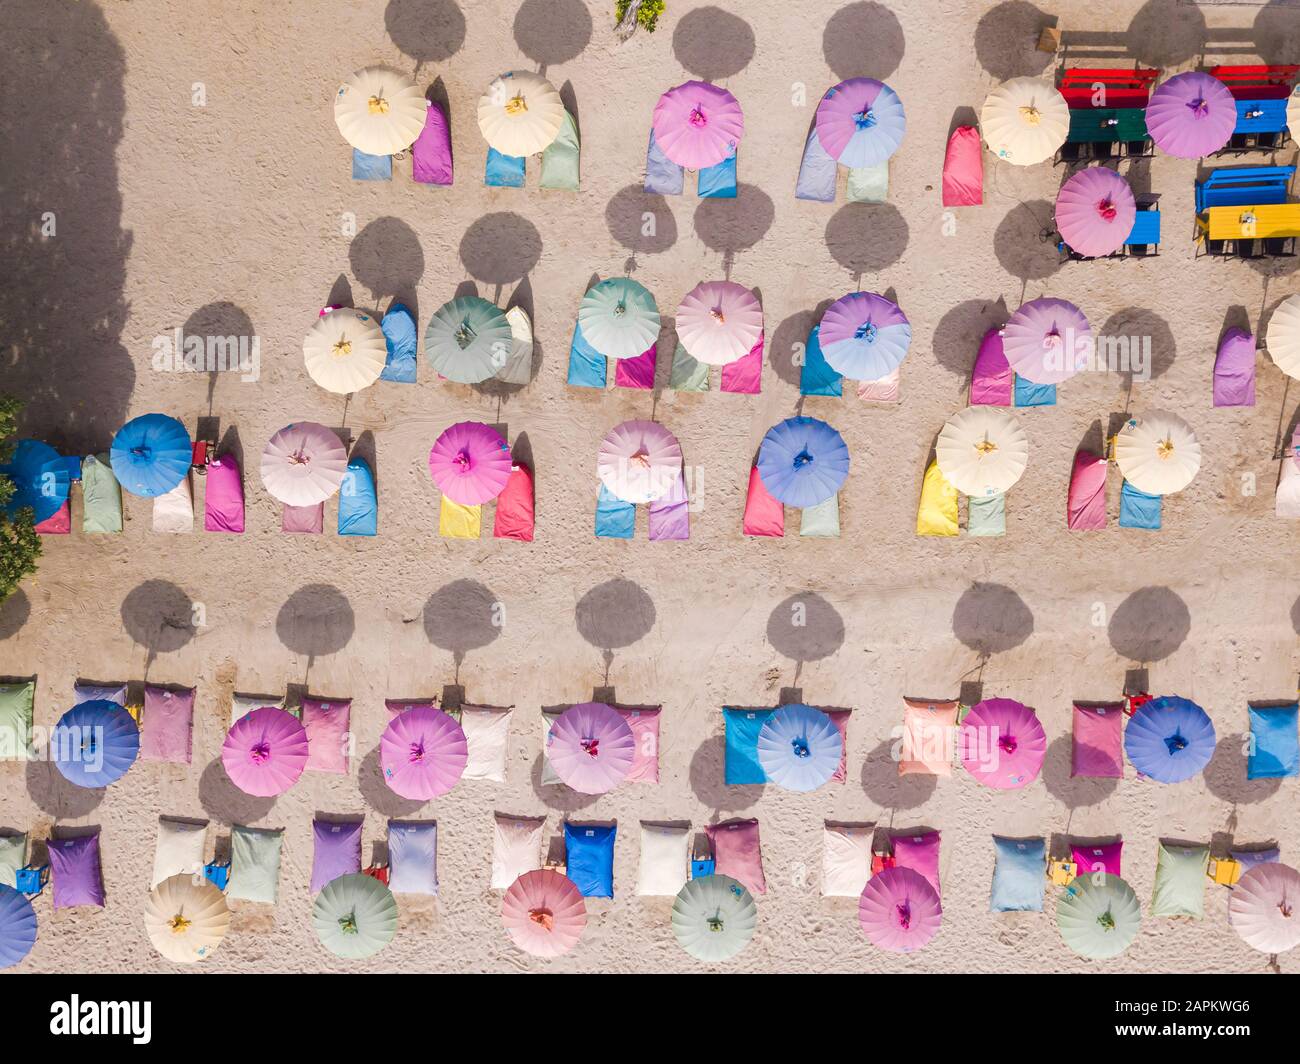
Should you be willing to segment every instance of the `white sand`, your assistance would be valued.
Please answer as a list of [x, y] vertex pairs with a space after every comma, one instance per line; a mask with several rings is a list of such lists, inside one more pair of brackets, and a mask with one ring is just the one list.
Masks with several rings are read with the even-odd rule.
[[[607, 3], [591, 3], [591, 42], [575, 57], [571, 0], [527, 3], [558, 41], [528, 48], [576, 98], [584, 142], [581, 194], [526, 192], [484, 189], [474, 102], [492, 73], [535, 64], [514, 41], [515, 0], [462, 0], [464, 30], [420, 46], [402, 13], [452, 4], [393, 1], [393, 31], [449, 96], [457, 173], [453, 190], [415, 186], [402, 163], [392, 184], [354, 183], [330, 110], [337, 80], [367, 63], [414, 67], [385, 30], [385, 3], [106, 2], [9, 1], [2, 133], [17, 157], [1, 162], [4, 256], [13, 268], [0, 296], [4, 389], [32, 396], [25, 429], [79, 451], [102, 447], [126, 416], [163, 409], [193, 425], [209, 411], [207, 377], [153, 372], [150, 343], [210, 303], [233, 303], [262, 340], [261, 381], [218, 380], [212, 409], [245, 449], [249, 533], [239, 537], [153, 535], [148, 502], [131, 497], [123, 536], [47, 538], [41, 571], [3, 611], [0, 674], [37, 675], [37, 723], [56, 720], [77, 676], [197, 685], [193, 766], [138, 765], [102, 798], [50, 789], [47, 769], [0, 764], [0, 824], [46, 836], [53, 825], [101, 825], [108, 907], [51, 913], [49, 891], [37, 901], [41, 935], [24, 971], [162, 969], [140, 921], [159, 814], [210, 818], [209, 847], [238, 819], [286, 830], [278, 906], [243, 906], [208, 970], [679, 970], [693, 967], [668, 930], [669, 901], [634, 897], [638, 819], [760, 818], [768, 885], [756, 937], [734, 970], [1262, 970], [1267, 964], [1226, 925], [1227, 891], [1207, 883], [1204, 921], [1147, 918], [1131, 950], [1108, 964], [1083, 964], [1061, 944], [1052, 912], [990, 915], [991, 833], [1124, 837], [1124, 875], [1148, 902], [1159, 837], [1281, 843], [1285, 860], [1300, 860], [1294, 783], [1246, 785], [1239, 745], [1248, 699], [1291, 697], [1297, 672], [1295, 530], [1272, 516], [1276, 440], [1291, 420], [1295, 389], [1261, 356], [1256, 409], [1212, 409], [1209, 374], [1225, 316], [1241, 307], [1251, 326], [1295, 285], [1294, 260], [1267, 281], [1258, 267], [1192, 257], [1192, 163], [1161, 157], [1132, 167], [1138, 185], [1163, 194], [1165, 245], [1155, 261], [1054, 265], [1054, 251], [1039, 242], [1062, 171], [986, 163], [986, 205], [958, 212], [955, 236], [944, 236], [937, 187], [949, 123], [1006, 75], [1046, 69], [1029, 4], [1006, 4], [977, 30], [985, 4], [952, 1], [854, 5], [822, 34], [838, 3], [730, 3], [753, 29], [752, 59], [685, 39], [695, 2], [672, 0], [660, 32], [616, 45]], [[1058, 407], [1023, 411], [1032, 461], [1009, 499], [1005, 540], [925, 540], [912, 535], [920, 478], [933, 435], [966, 398], [966, 373], [995, 304], [1043, 294], [1072, 298], [1105, 331], [1151, 331], [1161, 373], [1133, 389], [1132, 408], [1170, 407], [1196, 425], [1206, 460], [1192, 488], [1167, 501], [1162, 533], [1117, 530], [1117, 475], [1106, 533], [1067, 534], [1063, 517], [1071, 456], [1093, 424], [1125, 409], [1126, 382], [1101, 373], [1066, 384]], [[667, 315], [695, 282], [723, 274], [721, 247], [737, 244], [731, 277], [762, 292], [772, 350], [760, 397], [574, 391], [564, 386], [568, 337], [588, 277], [620, 273], [630, 250], [616, 238], [641, 220], [639, 186], [651, 107], [690, 67], [725, 81], [747, 112], [736, 204], [670, 199], [635, 267]], [[365, 813], [366, 859], [398, 803], [374, 772], [385, 698], [430, 695], [455, 679], [454, 645], [468, 700], [517, 706], [506, 784], [467, 784], [416, 812], [439, 821], [441, 896], [404, 900], [398, 938], [370, 963], [350, 966], [320, 949], [309, 924], [312, 814]], [[916, 332], [897, 409], [815, 398], [801, 405], [843, 431], [853, 455], [838, 541], [744, 540], [738, 532], [747, 469], [762, 432], [799, 405], [789, 359], [819, 306], [855, 287], [853, 274], [826, 250], [828, 232], [840, 258], [865, 264], [861, 287], [896, 293]], [[506, 400], [435, 381], [424, 363], [419, 385], [378, 384], [346, 407], [304, 374], [299, 342], [340, 274], [361, 307], [414, 295], [421, 324], [468, 279], [504, 304], [526, 266], [543, 356], [537, 380]], [[493, 810], [547, 815], [550, 837], [566, 815], [619, 821], [614, 901], [594, 901], [581, 947], [550, 965], [520, 955], [502, 932], [488, 879]], [[1045, 776], [1020, 793], [992, 793], [964, 774], [900, 787], [882, 751], [908, 694], [953, 695], [979, 664], [978, 633], [991, 640], [983, 691], [1034, 704], [1053, 742]], [[1113, 788], [1074, 788], [1068, 779], [1070, 699], [1114, 698], [1140, 655], [1149, 655], [1152, 689], [1192, 697], [1211, 712], [1224, 743], [1208, 777], [1170, 788], [1129, 777]], [[539, 784], [539, 706], [587, 699], [604, 678], [603, 653], [577, 630], [575, 603], [614, 578], [640, 587], [594, 613], [614, 647], [608, 677], [622, 702], [663, 702], [662, 781], [591, 800]], [[856, 903], [819, 895], [823, 819], [942, 830], [945, 925], [926, 950], [905, 959], [874, 950], [857, 930]], [[231, 800], [212, 780], [233, 690], [282, 690], [287, 682], [353, 700], [357, 751], [349, 777], [308, 776], [272, 806]], [[381, 494], [380, 537], [367, 541], [325, 536], [287, 537], [254, 469], [263, 442], [289, 419], [314, 419], [372, 437]], [[425, 458], [434, 436], [453, 420], [499, 417], [536, 454], [539, 523], [536, 543], [441, 541]], [[840, 75], [885, 76], [906, 102], [910, 129], [891, 170], [890, 208], [799, 203], [791, 193], [813, 104]], [[676, 433], [705, 481], [689, 544], [651, 543], [594, 539], [595, 445], [613, 423], [653, 413]], [[791, 685], [816, 704], [851, 706], [848, 782], [805, 796], [722, 786], [721, 705], [773, 703]], [[1196, 66], [1197, 9], [1167, 0], [1056, 4], [1064, 28], [1123, 46], [1172, 68]], [[470, 579], [507, 610], [501, 631], [433, 612], [433, 644], [423, 619], [431, 595]], [[126, 595], [149, 580], [171, 582], [205, 614], [196, 634], [166, 630], [155, 607], [121, 614]], [[319, 628], [276, 622], [288, 597], [315, 583], [335, 587], [347, 607]], [[1256, 7], [1203, 7], [1203, 16], [1239, 62], [1253, 61]], [[1269, 12], [1267, 59], [1300, 56], [1300, 11]], [[1167, 588], [1144, 651], [1145, 621], [1115, 613], [1133, 592]], [[977, 581], [1012, 589], [973, 620], [957, 604]], [[789, 597], [817, 593], [802, 641], [784, 627]], [[57, 213], [57, 237], [40, 240], [41, 212]], [[354, 245], [339, 230], [344, 211], [363, 233]]]

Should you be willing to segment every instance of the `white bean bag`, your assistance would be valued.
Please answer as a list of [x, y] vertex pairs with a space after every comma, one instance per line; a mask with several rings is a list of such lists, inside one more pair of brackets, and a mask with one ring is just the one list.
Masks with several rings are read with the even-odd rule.
[[541, 849], [545, 820], [541, 818], [519, 818], [497, 815], [495, 821], [491, 884], [492, 889], [507, 889], [523, 873], [541, 868]]
[[176, 487], [166, 493], [155, 498], [154, 502], [152, 527], [154, 532], [163, 533], [192, 533], [194, 520], [193, 501], [188, 472]]
[[234, 693], [232, 699], [231, 726], [253, 710], [264, 707], [284, 708], [285, 697], [276, 698], [264, 696], [248, 695]]
[[663, 896], [674, 896], [686, 885], [689, 862], [688, 853], [689, 827], [641, 823], [641, 848], [636, 891], [638, 895]]
[[461, 706], [460, 723], [466, 738], [468, 750], [468, 759], [462, 775], [462, 779], [480, 779], [501, 782], [505, 780], [508, 735], [511, 713], [509, 708], [486, 706]]
[[874, 825], [827, 824], [824, 829], [823, 892], [824, 896], [856, 897], [861, 894], [870, 877]]
[[173, 876], [203, 874], [206, 824], [185, 822], [160, 818], [151, 883], [151, 888]]

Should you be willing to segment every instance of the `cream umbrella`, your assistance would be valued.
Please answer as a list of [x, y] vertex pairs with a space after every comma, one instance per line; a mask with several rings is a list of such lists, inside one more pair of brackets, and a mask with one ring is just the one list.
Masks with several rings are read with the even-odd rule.
[[1265, 345], [1270, 358], [1279, 369], [1290, 377], [1300, 379], [1300, 294], [1292, 294], [1282, 301], [1273, 311], [1266, 330]]
[[555, 140], [564, 122], [565, 108], [556, 88], [541, 75], [525, 71], [511, 71], [495, 78], [480, 99], [478, 107], [479, 128], [489, 145], [504, 155], [519, 157], [541, 152]]
[[361, 390], [378, 379], [384, 368], [387, 356], [387, 344], [381, 328], [373, 317], [355, 309], [334, 309], [316, 320], [303, 342], [304, 360], [308, 373], [317, 384], [331, 392], [347, 394]]
[[292, 506], [309, 506], [319, 504], [339, 490], [347, 467], [347, 452], [337, 435], [330, 429], [317, 423], [301, 422], [287, 425], [273, 436], [263, 451], [260, 468], [264, 484], [271, 495], [280, 501]]
[[144, 919], [146, 930], [153, 945], [165, 959], [180, 963], [195, 963], [212, 954], [223, 939], [230, 922], [230, 913], [224, 894], [210, 882], [194, 875], [182, 873], [163, 880], [151, 892], [145, 906]]
[[937, 462], [941, 473], [959, 491], [974, 498], [1002, 494], [1019, 480], [1027, 464], [1028, 444], [1026, 435], [1015, 416], [996, 407], [977, 406], [968, 408], [951, 417], [941, 431], [936, 446]]
[[344, 137], [354, 148], [371, 155], [390, 155], [408, 148], [419, 136], [426, 122], [428, 102], [414, 82], [408, 76], [380, 67], [368, 67], [353, 74], [339, 87], [335, 100], [334, 113], [337, 126]]
[[1022, 77], [1009, 80], [993, 90], [985, 100], [980, 117], [981, 132], [990, 150], [999, 157], [1017, 165], [1030, 165], [1049, 159], [1065, 141], [1068, 134], [1070, 116], [1067, 101], [1053, 86], [1036, 78]]
[[1201, 458], [1201, 447], [1191, 427], [1176, 415], [1161, 411], [1154, 411], [1130, 419], [1117, 434], [1114, 447], [1114, 457], [1125, 479], [1137, 489], [1145, 493], [1162, 496], [1182, 490], [1192, 481], [1199, 469]]
[[1248, 945], [1265, 953], [1279, 954], [1300, 945], [1300, 871], [1279, 863], [1263, 863], [1249, 870], [1234, 885], [1228, 907], [1229, 922]]

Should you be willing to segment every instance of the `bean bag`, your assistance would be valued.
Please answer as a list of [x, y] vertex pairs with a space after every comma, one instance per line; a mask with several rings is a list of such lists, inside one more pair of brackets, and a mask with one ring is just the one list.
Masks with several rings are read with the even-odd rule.
[[826, 822], [824, 829], [822, 892], [824, 896], [845, 897], [859, 897], [870, 877], [875, 826], [868, 824], [843, 824]]
[[70, 499], [65, 499], [58, 509], [48, 517], [41, 521], [34, 524], [34, 531], [41, 535], [65, 535], [71, 533], [71, 512]]
[[228, 452], [207, 465], [204, 496], [204, 531], [211, 532], [243, 533], [245, 529], [245, 508], [241, 472], [234, 455]]
[[541, 846], [545, 820], [541, 818], [517, 818], [497, 814], [495, 818], [494, 837], [490, 886], [494, 889], [507, 889], [521, 874], [541, 868]]
[[562, 125], [555, 139], [542, 153], [540, 187], [546, 189], [578, 191], [580, 182], [580, 141], [578, 128], [572, 115], [566, 110]]
[[532, 324], [524, 308], [516, 305], [506, 310], [505, 315], [512, 332], [511, 349], [504, 363], [494, 376], [496, 380], [520, 386], [528, 384], [532, 377], [532, 367], [534, 348], [534, 338]]
[[745, 505], [742, 528], [743, 535], [750, 536], [784, 537], [784, 506], [770, 494], [762, 482], [757, 465], [751, 467]]
[[47, 845], [53, 891], [53, 906], [54, 910], [84, 905], [103, 907], [105, 902], [101, 868], [99, 834], [97, 829], [93, 834], [61, 839], [49, 839]]
[[1300, 739], [1297, 732], [1297, 723], [1300, 707], [1296, 702], [1284, 705], [1248, 705], [1251, 740], [1247, 771], [1247, 779], [1284, 778], [1300, 774]]
[[1041, 911], [1043, 906], [1046, 860], [1045, 842], [1042, 838], [1017, 839], [994, 836], [995, 862], [989, 909], [995, 912], [1018, 911]]
[[657, 360], [657, 341], [641, 354], [632, 358], [616, 359], [615, 378], [615, 386], [643, 390], [652, 390], [655, 381]]
[[313, 895], [339, 876], [360, 873], [361, 867], [362, 822], [338, 822], [315, 819], [313, 823], [314, 848], [310, 890]]
[[1120, 527], [1150, 530], [1159, 530], [1161, 526], [1162, 500], [1160, 496], [1146, 493], [1134, 488], [1126, 479], [1122, 485], [1120, 511], [1118, 523]]
[[757, 819], [747, 819], [707, 825], [705, 830], [713, 852], [716, 873], [736, 879], [754, 895], [763, 895], [766, 891], [759, 837], [759, 825]]
[[1212, 397], [1214, 407], [1255, 406], [1256, 343], [1254, 336], [1234, 326], [1226, 331], [1220, 343], [1213, 369]]
[[87, 701], [102, 700], [114, 702], [121, 706], [126, 706], [127, 684], [110, 684], [100, 685], [84, 683], [77, 681], [73, 686], [74, 705], [78, 705]]
[[1071, 530], [1100, 530], [1106, 528], [1106, 503], [1105, 492], [1108, 463], [1104, 457], [1085, 450], [1081, 450], [1075, 453], [1067, 501], [1067, 528]]
[[381, 329], [385, 337], [387, 351], [385, 366], [380, 376], [381, 380], [403, 383], [415, 383], [417, 379], [418, 328], [413, 313], [403, 304], [394, 302], [383, 316]]
[[484, 184], [489, 187], [524, 188], [526, 176], [526, 158], [507, 156], [489, 146], [486, 159]]
[[340, 490], [337, 520], [337, 531], [340, 536], [375, 536], [377, 532], [377, 495], [373, 473], [363, 458], [355, 457], [349, 459]]
[[766, 783], [766, 775], [758, 758], [757, 747], [759, 733], [763, 725], [775, 710], [724, 707], [725, 740], [724, 755], [724, 781], [726, 786], [741, 785], [760, 785]]
[[615, 709], [625, 720], [632, 732], [635, 745], [632, 764], [625, 778], [625, 782], [638, 782], [655, 783], [659, 782], [659, 730], [661, 706], [629, 706], [615, 705]]
[[0, 760], [26, 760], [31, 739], [35, 681], [25, 683], [0, 685]]
[[860, 401], [893, 404], [897, 404], [900, 400], [901, 367], [896, 367], [890, 373], [883, 377], [873, 381], [862, 381], [858, 383], [857, 396]]
[[17, 888], [17, 871], [27, 865], [27, 835], [22, 832], [12, 834], [0, 834], [0, 885]]
[[982, 340], [972, 370], [969, 400], [970, 406], [981, 405], [1008, 406], [1012, 403], [1014, 374], [1005, 355], [1001, 327], [993, 327], [987, 331]]
[[234, 825], [231, 832], [231, 869], [226, 891], [229, 898], [271, 904], [276, 903], [282, 844], [282, 831]]
[[650, 541], [683, 541], [689, 539], [689, 502], [684, 471], [673, 483], [664, 495], [650, 503], [648, 509], [648, 531]]
[[475, 706], [464, 705], [460, 711], [460, 725], [467, 739], [468, 759], [462, 775], [462, 779], [479, 779], [503, 782], [505, 778], [507, 748], [511, 710], [505, 707]]
[[821, 503], [801, 509], [800, 535], [804, 537], [821, 538], [838, 538], [840, 534], [839, 511], [839, 498], [837, 493]]
[[1038, 384], [1015, 374], [1013, 385], [1013, 406], [1018, 407], [1052, 406], [1056, 404], [1056, 386], [1052, 384]]
[[159, 686], [149, 685], [145, 687], [143, 712], [140, 729], [139, 757], [143, 760], [191, 764], [192, 725], [195, 689], [170, 690]]
[[968, 504], [968, 512], [967, 529], [968, 535], [979, 537], [997, 537], [1005, 535], [1006, 526], [1005, 493], [999, 493], [994, 495], [970, 498]]
[[349, 756], [352, 739], [350, 728], [351, 699], [326, 700], [304, 696], [301, 706], [301, 720], [308, 737], [308, 757], [305, 770], [347, 775], [349, 766]]
[[808, 136], [798, 172], [795, 193], [796, 198], [821, 202], [833, 202], [835, 197], [838, 166], [836, 160], [822, 147], [814, 125]]
[[566, 874], [584, 897], [613, 897], [613, 866], [616, 825], [576, 824], [565, 821], [564, 828], [566, 855]]
[[634, 504], [619, 499], [602, 483], [599, 488], [595, 519], [595, 536], [602, 538], [630, 539], [634, 538], [636, 509]]
[[392, 158], [388, 155], [372, 155], [353, 148], [352, 176], [353, 180], [391, 180], [392, 172]]
[[813, 326], [804, 349], [804, 359], [800, 373], [800, 395], [840, 396], [842, 392], [842, 376], [828, 364], [820, 347], [819, 336], [820, 324]]
[[849, 168], [846, 190], [846, 201], [850, 203], [861, 203], [876, 204], [888, 202], [889, 178], [889, 164], [887, 159], [873, 166]]
[[891, 835], [891, 844], [896, 866], [910, 869], [925, 877], [937, 894], [941, 894], [939, 875], [940, 834], [937, 830], [916, 835]]
[[412, 177], [415, 182], [447, 187], [453, 185], [453, 160], [449, 127], [446, 115], [438, 105], [430, 102], [427, 108], [425, 125], [411, 147]]
[[734, 153], [716, 164], [700, 169], [697, 173], [697, 195], [702, 198], [737, 198], [737, 159]]
[[481, 520], [482, 508], [480, 504], [468, 505], [457, 504], [444, 495], [440, 497], [439, 532], [442, 538], [476, 540], [481, 537]]
[[173, 820], [163, 817], [159, 823], [150, 888], [155, 887], [164, 880], [176, 875], [198, 875], [203, 873], [206, 832], [207, 824]]
[[954, 700], [932, 701], [904, 698], [905, 707], [899, 775], [926, 774], [948, 776], [952, 774], [953, 747], [958, 708], [958, 702]]
[[1073, 708], [1072, 777], [1123, 778], [1123, 703], [1097, 703], [1075, 702]]
[[644, 192], [660, 195], [678, 195], [682, 193], [684, 185], [684, 168], [670, 160], [658, 145], [651, 129], [647, 151], [646, 172], [643, 186]]
[[97, 455], [86, 456], [82, 464], [83, 533], [120, 533], [123, 528], [121, 488], [112, 470], [107, 452]]
[[1300, 467], [1288, 456], [1281, 463], [1281, 471], [1275, 495], [1275, 516], [1285, 519], [1300, 519]]
[[710, 368], [708, 364], [697, 361], [686, 350], [680, 340], [675, 347], [668, 385], [669, 390], [692, 392], [701, 392], [708, 391], [710, 387]]
[[636, 893], [643, 896], [656, 896], [673, 897], [686, 885], [689, 864], [688, 847], [689, 826], [667, 825], [641, 822], [640, 855]]
[[436, 865], [437, 843], [437, 824], [430, 822], [406, 822], [390, 821], [388, 828], [389, 888], [395, 893], [426, 895], [436, 895], [438, 886]]
[[1210, 852], [1208, 846], [1178, 846], [1161, 841], [1159, 845], [1155, 884], [1151, 907], [1152, 916], [1183, 917], [1201, 918], [1204, 914], [1204, 890]]
[[924, 474], [917, 516], [916, 533], [920, 536], [957, 536], [959, 531], [958, 516], [958, 492], [940, 471], [937, 461], [932, 461]]
[[[754, 346], [747, 354], [734, 361], [723, 366], [720, 375], [721, 390], [725, 393], [734, 394], [760, 394], [765, 338], [761, 333]], [[707, 366], [704, 379], [707, 388]]]
[[607, 381], [607, 359], [586, 342], [579, 325], [575, 324], [573, 338], [571, 344], [567, 381], [570, 386], [604, 389]]
[[[255, 709], [266, 707], [285, 709], [285, 696], [263, 696], [234, 693], [232, 699], [231, 726]], [[299, 709], [294, 715], [300, 715]]]
[[324, 509], [323, 503], [306, 506], [295, 506], [286, 504], [282, 508], [282, 532], [289, 534], [321, 534], [323, 530], [323, 515]]
[[1100, 874], [1121, 876], [1122, 839], [1111, 842], [1089, 845], [1076, 844], [1072, 846], [1072, 860], [1077, 865], [1076, 874], [1080, 876]]
[[165, 533], [178, 534], [192, 532], [194, 523], [193, 498], [188, 470], [178, 484], [167, 492], [154, 498], [153, 503], [152, 530], [156, 533]]
[[982, 205], [982, 150], [980, 131], [974, 126], [959, 126], [952, 132], [947, 145], [942, 174], [942, 203], [944, 207]]

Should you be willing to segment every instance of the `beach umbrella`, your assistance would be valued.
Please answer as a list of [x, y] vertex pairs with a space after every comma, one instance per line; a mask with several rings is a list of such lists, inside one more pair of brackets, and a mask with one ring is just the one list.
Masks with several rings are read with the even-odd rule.
[[308, 736], [298, 718], [285, 710], [274, 707], [262, 707], [251, 711], [232, 725], [223, 743], [222, 762], [228, 776], [240, 790], [257, 797], [273, 797], [289, 789], [303, 773], [308, 757]]
[[1028, 441], [1023, 429], [1013, 415], [996, 407], [977, 406], [966, 408], [950, 418], [941, 431], [936, 446], [936, 457], [940, 472], [959, 491], [973, 497], [984, 497], [1003, 493], [1018, 481], [1027, 465]]
[[510, 937], [519, 948], [532, 955], [545, 958], [557, 957], [569, 951], [580, 939], [586, 924], [585, 902], [577, 886], [564, 875], [549, 869], [538, 869], [521, 874], [504, 893], [501, 909], [502, 921]]
[[631, 420], [619, 424], [609, 431], [601, 442], [597, 460], [597, 470], [600, 481], [618, 499], [636, 504], [648, 503], [665, 495], [682, 475], [682, 452], [676, 437], [658, 422]]
[[1228, 906], [1229, 921], [1244, 941], [1253, 948], [1269, 954], [1280, 954], [1300, 945], [1300, 871], [1279, 863], [1260, 864], [1245, 872], [1233, 887]]
[[676, 895], [672, 910], [672, 928], [677, 941], [688, 954], [701, 961], [714, 962], [728, 960], [741, 952], [752, 938], [756, 927], [757, 906], [750, 892], [736, 880], [725, 875], [713, 874], [689, 880]]
[[787, 704], [776, 709], [763, 724], [757, 737], [757, 757], [768, 780], [788, 790], [803, 792], [812, 791], [829, 781], [839, 767], [843, 752], [843, 738], [838, 728], [826, 713], [803, 704]]
[[78, 786], [91, 789], [105, 787], [119, 779], [128, 771], [136, 759], [140, 743], [139, 728], [129, 712], [116, 702], [100, 699], [92, 699], [77, 705], [63, 714], [49, 740], [53, 760], [60, 773], [70, 782]]
[[33, 521], [38, 524], [57, 513], [68, 498], [70, 483], [67, 463], [53, 448], [43, 442], [31, 439], [18, 440], [10, 462], [0, 466], [0, 473], [10, 478], [14, 489], [4, 508], [11, 518], [24, 508], [31, 508], [34, 514]]
[[347, 394], [361, 390], [378, 379], [384, 368], [387, 356], [387, 343], [383, 332], [373, 317], [353, 309], [340, 308], [318, 317], [303, 342], [305, 366], [312, 379], [323, 388], [334, 393]]
[[508, 319], [500, 308], [481, 296], [455, 297], [436, 311], [426, 328], [425, 339], [426, 355], [434, 369], [442, 376], [457, 383], [474, 384], [492, 377], [503, 368], [512, 351], [513, 335]]
[[1270, 316], [1265, 337], [1265, 344], [1269, 357], [1280, 370], [1288, 376], [1300, 379], [1300, 292], [1289, 296], [1276, 307]]
[[510, 476], [512, 465], [511, 452], [505, 439], [491, 426], [478, 422], [461, 422], [448, 427], [436, 440], [429, 454], [430, 475], [439, 489], [449, 500], [462, 505], [478, 505], [495, 498], [500, 494]]
[[550, 82], [539, 74], [525, 71], [511, 71], [494, 78], [478, 103], [479, 127], [488, 144], [503, 155], [521, 157], [541, 152], [555, 140], [563, 124], [566, 112], [559, 93]]
[[1076, 953], [1088, 959], [1107, 959], [1120, 955], [1136, 937], [1141, 921], [1140, 906], [1132, 888], [1118, 876], [1100, 873], [1075, 877], [1057, 901], [1057, 920], [1062, 939]]
[[996, 789], [1016, 789], [1024, 787], [1038, 777], [1045, 757], [1047, 742], [1044, 729], [1033, 710], [1017, 701], [1003, 698], [983, 700], [972, 708], [961, 723], [960, 736], [963, 766], [983, 785]]
[[1130, 761], [1140, 774], [1162, 783], [1178, 783], [1189, 779], [1200, 773], [1210, 761], [1215, 751], [1216, 735], [1212, 721], [1203, 709], [1189, 700], [1174, 696], [1164, 696], [1147, 701], [1135, 711], [1125, 728], [1124, 741], [1125, 751]]
[[1196, 158], [1214, 153], [1227, 144], [1237, 123], [1236, 101], [1227, 86], [1206, 72], [1194, 71], [1175, 75], [1165, 81], [1152, 92], [1146, 110], [1147, 130], [1155, 144], [1165, 153], [1179, 158]]
[[323, 888], [313, 904], [312, 921], [319, 939], [326, 949], [338, 956], [349, 959], [365, 958], [378, 952], [391, 941], [397, 931], [398, 913], [396, 901], [388, 886], [372, 876], [354, 872], [337, 877]]
[[0, 969], [11, 967], [22, 961], [34, 945], [37, 935], [37, 919], [31, 903], [21, 892], [6, 884], [0, 884]]
[[270, 439], [263, 452], [260, 466], [262, 478], [267, 491], [278, 500], [291, 506], [310, 506], [320, 503], [338, 491], [347, 469], [347, 452], [336, 434], [324, 426], [310, 421], [291, 424], [280, 430]]
[[657, 342], [660, 326], [660, 317], [654, 297], [644, 286], [627, 277], [605, 279], [589, 289], [581, 302], [578, 314], [578, 323], [583, 337], [591, 347], [605, 357], [617, 359], [641, 356]]
[[867, 883], [861, 895], [859, 905], [859, 922], [868, 939], [881, 948], [894, 952], [907, 953], [923, 947], [938, 931], [941, 923], [942, 909], [939, 895], [926, 877], [910, 868], [894, 866], [874, 875]]
[[900, 98], [887, 84], [871, 78], [861, 77], [840, 82], [825, 93], [816, 110], [815, 122], [818, 141], [830, 156], [842, 165], [852, 168], [877, 166], [895, 153], [902, 141], [906, 127], [904, 109]]
[[759, 449], [757, 466], [763, 486], [780, 503], [801, 508], [813, 506], [834, 496], [847, 478], [850, 461], [848, 448], [840, 434], [826, 422], [805, 415], [785, 419], [767, 431]]
[[468, 760], [467, 740], [461, 726], [445, 712], [429, 707], [413, 707], [394, 716], [380, 737], [380, 754], [383, 776], [390, 789], [402, 797], [425, 801], [449, 792], [460, 779]]
[[991, 152], [1015, 165], [1030, 165], [1049, 159], [1067, 139], [1070, 117], [1068, 104], [1059, 91], [1047, 82], [1031, 77], [1018, 77], [1004, 83], [993, 90], [985, 100], [980, 117], [980, 129]]
[[1175, 414], [1161, 411], [1153, 411], [1130, 419], [1120, 430], [1115, 439], [1114, 457], [1125, 479], [1140, 491], [1155, 495], [1166, 495], [1182, 490], [1194, 479], [1201, 463], [1201, 447], [1191, 427]]
[[568, 787], [585, 794], [602, 794], [612, 789], [626, 777], [632, 765], [635, 749], [635, 741], [630, 727], [620, 713], [607, 704], [592, 702], [576, 704], [559, 715], [551, 725], [546, 742], [546, 756], [553, 770]]
[[1013, 370], [1021, 377], [1038, 384], [1056, 384], [1068, 379], [1087, 366], [1092, 344], [1090, 327], [1084, 314], [1075, 305], [1063, 300], [1052, 298], [1040, 298], [1022, 304], [1008, 321], [1003, 330], [1004, 353]]
[[910, 345], [912, 330], [907, 318], [895, 303], [875, 293], [855, 292], [842, 297], [828, 307], [821, 320], [819, 335], [821, 350], [828, 364], [844, 376], [854, 380], [878, 380], [887, 376], [903, 362]]
[[426, 122], [428, 102], [416, 84], [406, 75], [380, 67], [369, 67], [354, 73], [341, 84], [335, 98], [334, 112], [336, 124], [344, 137], [354, 148], [371, 155], [387, 156], [406, 149], [417, 139]]
[[743, 112], [737, 99], [723, 87], [701, 81], [688, 81], [662, 94], [655, 107], [652, 122], [655, 143], [672, 162], [691, 170], [703, 169], [717, 164], [735, 154], [744, 130]]
[[683, 298], [678, 308], [675, 323], [677, 335], [688, 354], [698, 361], [711, 365], [726, 365], [750, 353], [763, 336], [764, 328], [762, 308], [755, 294], [743, 286], [727, 280], [700, 283]]
[[154, 947], [165, 959], [179, 963], [195, 963], [211, 955], [225, 936], [230, 923], [230, 912], [223, 892], [206, 879], [200, 879], [192, 874], [182, 873], [168, 878], [156, 885], [145, 904], [144, 919], [146, 931]]
[[173, 489], [186, 477], [193, 460], [191, 439], [181, 422], [167, 415], [152, 413], [139, 416], [126, 423], [115, 435], [110, 448], [110, 461], [114, 474], [124, 490], [143, 497], [156, 497]]
[[1055, 209], [1056, 224], [1065, 243], [1078, 254], [1090, 257], [1106, 256], [1119, 249], [1127, 240], [1136, 216], [1136, 202], [1128, 182], [1115, 171], [1102, 167], [1091, 167], [1080, 171], [1066, 181], [1058, 193]]

